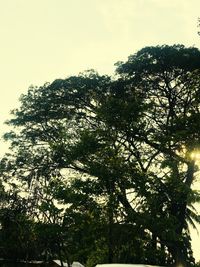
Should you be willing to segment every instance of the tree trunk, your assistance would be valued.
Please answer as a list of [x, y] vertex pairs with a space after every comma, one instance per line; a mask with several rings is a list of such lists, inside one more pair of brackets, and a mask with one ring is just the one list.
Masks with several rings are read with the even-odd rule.
[[112, 193], [109, 197], [108, 210], [108, 263], [112, 263], [113, 261], [113, 224], [114, 226], [113, 213], [112, 198]]
[[172, 215], [176, 217], [177, 221], [176, 233], [177, 237], [182, 239], [184, 240], [180, 241], [175, 241], [173, 245], [173, 249], [172, 246], [170, 249], [173, 256], [175, 262], [174, 266], [187, 267], [191, 265], [188, 261], [187, 249], [189, 249], [188, 244], [185, 243], [186, 239], [185, 238], [183, 239], [183, 230], [186, 226], [186, 213], [188, 201], [188, 193], [193, 181], [194, 175], [195, 163], [196, 162], [192, 161], [188, 163], [188, 165], [185, 182], [185, 187], [183, 192], [179, 198], [179, 203], [174, 203], [173, 206], [172, 211]]

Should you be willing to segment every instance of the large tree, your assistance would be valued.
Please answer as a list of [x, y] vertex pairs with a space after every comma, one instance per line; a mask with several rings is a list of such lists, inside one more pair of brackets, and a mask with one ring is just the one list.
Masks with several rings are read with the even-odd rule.
[[[88, 187], [87, 195], [103, 195], [100, 199], [96, 198], [95, 201], [107, 201], [109, 257], [111, 261], [114, 253], [114, 226], [119, 218], [136, 227], [144, 239], [149, 235], [147, 246], [151, 252], [148, 257], [144, 256], [141, 260], [151, 263], [169, 263], [180, 264], [184, 266], [193, 264], [190, 241], [188, 222], [199, 221], [198, 217], [192, 209], [193, 202], [198, 198], [198, 194], [191, 189], [197, 169], [194, 156], [199, 147], [200, 117], [199, 109], [200, 97], [199, 89], [200, 53], [196, 48], [186, 48], [180, 45], [173, 46], [148, 47], [129, 57], [126, 63], [119, 62], [117, 66], [116, 77], [100, 76], [93, 71], [63, 80], [56, 80], [52, 83], [39, 87], [31, 87], [26, 95], [21, 96], [21, 108], [13, 111], [14, 118], [8, 122], [17, 129], [4, 136], [11, 141], [12, 153], [3, 159], [2, 164], [3, 175], [7, 179], [13, 175], [18, 179], [27, 181], [37, 195], [38, 184], [49, 183], [51, 179], [69, 176], [70, 169], [76, 177], [77, 172], [83, 174], [83, 183], [86, 174], [91, 183], [85, 183]], [[159, 254], [160, 262], [156, 262], [156, 257], [151, 258], [152, 251]]]
[[[169, 220], [176, 226], [163, 229], [152, 229], [153, 234], [159, 237], [160, 241], [166, 244], [176, 263], [186, 264], [188, 251], [187, 243], [189, 238], [187, 220], [199, 219], [190, 209], [191, 200], [195, 196], [191, 189], [197, 169], [195, 166], [195, 153], [197, 153], [199, 146], [199, 122], [200, 118], [199, 109], [199, 82], [200, 54], [197, 48], [186, 48], [180, 45], [175, 46], [147, 47], [130, 57], [126, 63], [119, 63], [117, 70], [125, 84], [126, 91], [130, 94], [135, 94], [134, 91], [139, 92], [143, 98], [143, 104], [146, 104], [146, 108], [141, 112], [139, 123], [135, 126], [135, 120], [124, 128], [119, 129], [119, 125], [114, 126], [123, 134], [125, 143], [128, 142], [132, 147], [128, 150], [134, 154], [141, 171], [148, 174], [151, 182], [150, 189], [151, 195], [149, 200], [147, 197], [147, 204], [151, 205], [149, 209], [151, 216], [155, 216], [159, 220], [153, 219], [159, 224], [160, 216]], [[124, 121], [120, 110], [117, 114], [120, 121]], [[127, 97], [127, 106], [130, 106], [130, 97]], [[145, 189], [147, 190], [149, 181], [148, 180]], [[155, 204], [158, 207], [154, 210]], [[171, 232], [168, 237], [167, 232]]]

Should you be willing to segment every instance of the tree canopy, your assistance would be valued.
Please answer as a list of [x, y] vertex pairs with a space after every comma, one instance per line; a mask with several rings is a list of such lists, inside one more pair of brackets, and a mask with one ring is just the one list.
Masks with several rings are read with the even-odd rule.
[[[199, 193], [192, 189], [198, 170], [195, 155], [199, 149], [200, 139], [200, 51], [196, 48], [187, 48], [182, 45], [169, 46], [168, 45], [144, 48], [128, 58], [127, 62], [117, 62], [116, 67], [116, 76], [100, 75], [92, 70], [64, 79], [59, 79], [39, 87], [31, 86], [26, 94], [21, 96], [21, 108], [12, 111], [13, 118], [6, 123], [14, 127], [12, 131], [4, 135], [5, 139], [11, 141], [11, 151], [1, 161], [1, 175], [4, 182], [19, 181], [26, 192], [24, 196], [30, 203], [25, 215], [37, 222], [57, 226], [54, 237], [59, 248], [54, 248], [60, 256], [69, 258], [78, 257], [91, 267], [96, 263], [110, 261], [157, 264], [164, 265], [171, 264], [187, 266], [194, 266], [194, 259], [192, 255], [189, 225], [195, 226], [200, 220], [193, 204], [199, 200]], [[63, 205], [59, 210], [57, 202]]]

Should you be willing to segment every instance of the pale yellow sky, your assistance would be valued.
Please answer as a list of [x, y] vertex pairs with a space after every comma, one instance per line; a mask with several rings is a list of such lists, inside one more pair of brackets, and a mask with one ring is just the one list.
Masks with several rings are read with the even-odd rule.
[[[0, 101], [0, 135], [7, 130], [2, 123], [9, 118], [9, 111], [17, 106], [19, 96], [26, 91], [31, 84], [40, 85], [47, 81], [52, 81], [57, 78], [64, 78], [72, 74], [76, 74], [81, 71], [93, 68], [102, 73], [113, 73], [114, 69], [113, 64], [120, 60], [125, 60], [128, 56], [144, 46], [180, 43], [190, 46], [200, 47], [200, 38], [197, 34], [197, 19], [200, 15], [200, 0], [0, 0], [0, 90], [1, 94]], [[200, 244], [200, 238], [194, 231], [192, 235], [195, 257], [199, 260], [198, 244]], [[7, 148], [2, 140], [0, 154]]]

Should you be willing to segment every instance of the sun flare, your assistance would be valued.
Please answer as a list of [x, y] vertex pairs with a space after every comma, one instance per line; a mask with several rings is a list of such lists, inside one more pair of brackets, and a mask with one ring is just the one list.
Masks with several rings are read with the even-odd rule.
[[197, 151], [193, 151], [190, 156], [192, 157], [190, 158], [196, 161], [199, 161], [200, 159], [200, 151], [199, 150]]

